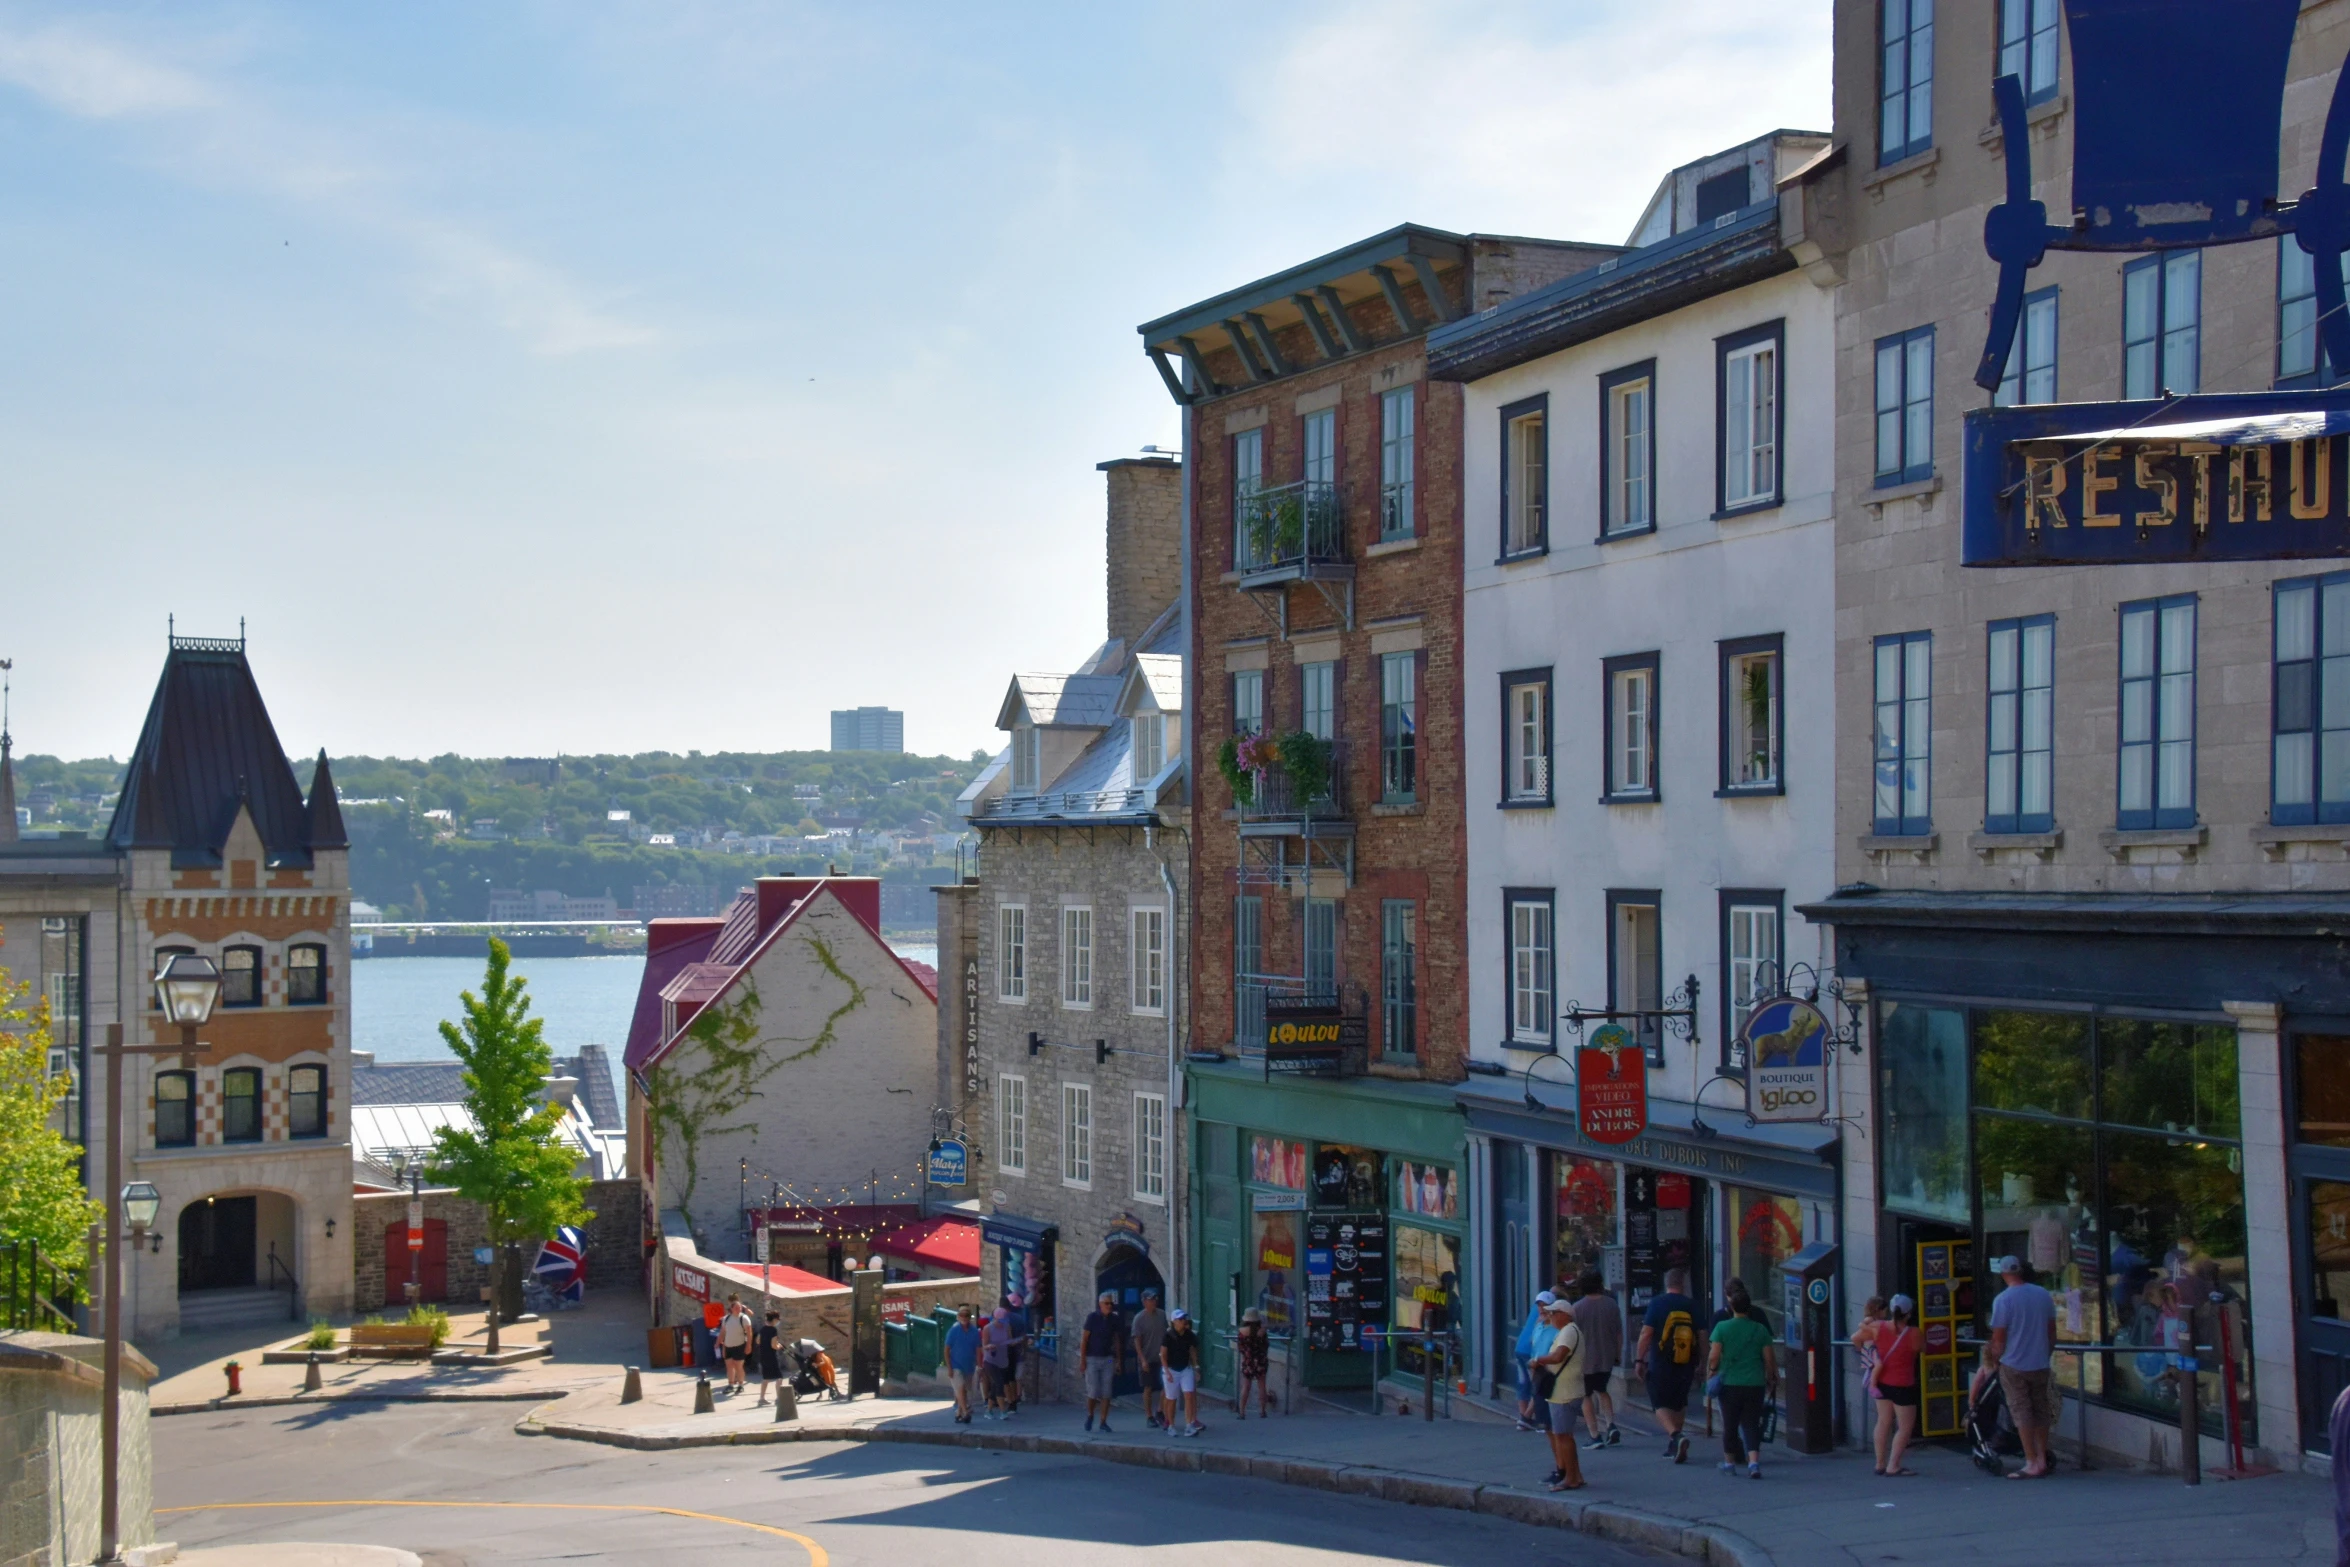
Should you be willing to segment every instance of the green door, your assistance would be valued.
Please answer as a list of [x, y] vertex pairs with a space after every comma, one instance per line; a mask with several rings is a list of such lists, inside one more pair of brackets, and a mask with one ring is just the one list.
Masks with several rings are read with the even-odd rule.
[[1231, 1340], [1234, 1327], [1233, 1303], [1243, 1284], [1238, 1277], [1236, 1248], [1230, 1240], [1211, 1237], [1207, 1244], [1207, 1266], [1196, 1308], [1204, 1347], [1202, 1380], [1206, 1386], [1230, 1396], [1236, 1391]]

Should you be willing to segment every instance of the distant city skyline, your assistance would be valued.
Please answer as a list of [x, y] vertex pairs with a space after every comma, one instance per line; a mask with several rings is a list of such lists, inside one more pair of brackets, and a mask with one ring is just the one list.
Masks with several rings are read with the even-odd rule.
[[[412, 6], [394, 12], [255, 4], [0, 6], [0, 230], [13, 285], [0, 302], [0, 513], [17, 592], [1, 628], [20, 754], [127, 755], [161, 664], [167, 615], [188, 635], [250, 633], [251, 658], [289, 751], [432, 756], [824, 747], [837, 677], [902, 697], [909, 727], [946, 755], [999, 744], [988, 722], [1009, 673], [1067, 667], [1103, 636], [1101, 459], [1180, 444], [1180, 419], [1134, 335], [1136, 323], [1406, 220], [1455, 229], [1622, 241], [1663, 169], [1774, 128], [1828, 119], [1828, 19], [1705, 0], [1650, 4], [1367, 4], [1273, 12], [1231, 4], [838, 10], [810, 5]], [[1292, 149], [1276, 175], [1252, 149]]]

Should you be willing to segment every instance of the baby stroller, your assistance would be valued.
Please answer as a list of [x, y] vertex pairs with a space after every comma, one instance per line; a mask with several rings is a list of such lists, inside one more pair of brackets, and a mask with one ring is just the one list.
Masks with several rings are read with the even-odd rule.
[[848, 1397], [839, 1387], [833, 1361], [820, 1341], [804, 1338], [794, 1344], [791, 1351], [795, 1368], [791, 1383], [796, 1392], [805, 1396], [825, 1391], [834, 1401]]
[[1996, 1478], [2004, 1473], [2004, 1458], [2019, 1455], [2023, 1449], [2008, 1410], [2004, 1390], [1996, 1371], [1987, 1367], [1978, 1369], [1971, 1383], [1965, 1425], [1970, 1457], [1977, 1467]]

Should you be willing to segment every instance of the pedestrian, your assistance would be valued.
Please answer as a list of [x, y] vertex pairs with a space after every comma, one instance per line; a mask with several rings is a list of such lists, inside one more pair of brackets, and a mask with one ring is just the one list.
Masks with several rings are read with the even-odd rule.
[[1676, 1463], [1686, 1463], [1690, 1449], [1685, 1429], [1686, 1405], [1696, 1376], [1698, 1357], [1697, 1303], [1689, 1293], [1690, 1275], [1684, 1266], [1666, 1271], [1663, 1292], [1653, 1297], [1645, 1309], [1635, 1359], [1642, 1372], [1655, 1416], [1666, 1432], [1664, 1454]]
[[1724, 1473], [1733, 1473], [1742, 1462], [1749, 1478], [1761, 1479], [1761, 1428], [1766, 1401], [1775, 1397], [1778, 1366], [1771, 1332], [1742, 1281], [1734, 1279], [1724, 1292], [1730, 1309], [1712, 1331], [1707, 1372], [1722, 1406], [1724, 1459], [1717, 1467]]
[[1535, 1375], [1531, 1363], [1544, 1348], [1537, 1343], [1537, 1336], [1544, 1334], [1547, 1308], [1556, 1297], [1550, 1290], [1543, 1290], [1537, 1294], [1515, 1343], [1513, 1357], [1515, 1365], [1518, 1403], [1518, 1429], [1523, 1432], [1543, 1431], [1546, 1425], [1536, 1423], [1547, 1419], [1536, 1396]]
[[1007, 1418], [1005, 1399], [1012, 1366], [1011, 1355], [1012, 1331], [1008, 1306], [998, 1305], [983, 1330], [982, 1349], [984, 1384], [988, 1418], [995, 1420]]
[[1890, 1319], [1878, 1325], [1873, 1341], [1878, 1348], [1869, 1376], [1869, 1390], [1876, 1403], [1873, 1446], [1878, 1476], [1914, 1477], [1916, 1472], [1904, 1466], [1904, 1457], [1920, 1419], [1918, 1358], [1923, 1339], [1914, 1324], [1914, 1302], [1907, 1294], [1896, 1294], [1889, 1303]]
[[1004, 1380], [1004, 1417], [1009, 1418], [1018, 1413], [1022, 1392], [1020, 1376], [1025, 1350], [1030, 1340], [1030, 1324], [1026, 1311], [1016, 1303], [1006, 1302], [1005, 1317], [1010, 1334], [1007, 1363]]
[[1593, 1450], [1621, 1443], [1612, 1395], [1612, 1376], [1623, 1349], [1623, 1319], [1620, 1307], [1597, 1270], [1589, 1270], [1578, 1279], [1580, 1294], [1570, 1312], [1584, 1339], [1586, 1368], [1582, 1392], [1584, 1421], [1589, 1435], [1586, 1447]]
[[1115, 1292], [1106, 1290], [1098, 1295], [1096, 1307], [1084, 1320], [1081, 1329], [1081, 1370], [1086, 1398], [1086, 1431], [1095, 1430], [1097, 1405], [1100, 1431], [1111, 1433], [1109, 1419], [1114, 1396], [1115, 1377], [1124, 1360], [1128, 1339], [1127, 1327], [1118, 1310]]
[[1992, 1305], [1990, 1343], [1984, 1357], [1995, 1368], [2027, 1459], [2024, 1468], [2007, 1476], [2011, 1479], [2038, 1479], [2050, 1474], [2049, 1440], [2056, 1413], [2051, 1370], [2055, 1315], [2054, 1301], [2049, 1291], [2032, 1281], [2021, 1258], [2008, 1254], [1994, 1264], [2004, 1286]]
[[1547, 1326], [1553, 1335], [1550, 1344], [1535, 1361], [1536, 1368], [1551, 1372], [1551, 1386], [1546, 1398], [1547, 1431], [1555, 1466], [1545, 1482], [1548, 1490], [1557, 1491], [1581, 1489], [1586, 1485], [1573, 1436], [1583, 1398], [1585, 1368], [1588, 1364], [1582, 1332], [1575, 1323], [1571, 1304], [1555, 1298], [1545, 1309]]
[[753, 1326], [751, 1315], [738, 1296], [730, 1294], [721, 1324], [720, 1335], [728, 1392], [738, 1393], [745, 1389], [747, 1365]]
[[983, 1336], [975, 1322], [975, 1308], [968, 1304], [957, 1306], [957, 1321], [944, 1333], [944, 1347], [950, 1384], [954, 1392], [956, 1410], [955, 1423], [970, 1423], [973, 1417], [972, 1394], [978, 1368]]
[[1255, 1387], [1261, 1419], [1270, 1417], [1266, 1387], [1269, 1370], [1269, 1340], [1264, 1322], [1264, 1313], [1258, 1308], [1252, 1307], [1245, 1310], [1235, 1343], [1239, 1380], [1239, 1396], [1235, 1404], [1236, 1417], [1245, 1419], [1249, 1388]]
[[1160, 1291], [1146, 1287], [1141, 1294], [1141, 1307], [1128, 1325], [1146, 1411], [1146, 1422], [1153, 1430], [1162, 1427], [1165, 1419], [1159, 1374], [1159, 1351], [1167, 1330], [1168, 1318], [1161, 1304]]
[[780, 1340], [780, 1311], [771, 1308], [767, 1311], [765, 1321], [757, 1330], [754, 1339], [754, 1354], [761, 1378], [758, 1403], [762, 1408], [767, 1403], [770, 1384], [780, 1382], [783, 1376]]
[[1167, 1429], [1171, 1435], [1198, 1437], [1206, 1428], [1197, 1420], [1197, 1339], [1187, 1311], [1179, 1306], [1169, 1314], [1169, 1329], [1161, 1345], [1161, 1368], [1167, 1407]]

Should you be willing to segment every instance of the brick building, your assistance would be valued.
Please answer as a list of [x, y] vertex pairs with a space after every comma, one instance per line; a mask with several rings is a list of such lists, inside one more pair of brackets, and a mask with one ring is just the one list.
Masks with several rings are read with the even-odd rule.
[[[1143, 325], [1144, 345], [1185, 410], [1189, 526], [1186, 542], [1191, 708], [1197, 716], [1192, 803], [1192, 1043], [1222, 1056], [1189, 1066], [1195, 1277], [1212, 1383], [1223, 1382], [1232, 1302], [1261, 1301], [1284, 1334], [1305, 1284], [1298, 1267], [1326, 1212], [1359, 1230], [1365, 1287], [1310, 1323], [1306, 1385], [1360, 1385], [1369, 1372], [1361, 1330], [1402, 1321], [1459, 1288], [1461, 1119], [1449, 1091], [1467, 1062], [1461, 640], [1461, 389], [1426, 378], [1424, 333], [1614, 255], [1617, 248], [1458, 235], [1408, 224]], [[1267, 1012], [1336, 1019], [1345, 1043], [1319, 1060], [1266, 1060]], [[1279, 746], [1285, 762], [1232, 776], [1240, 740]], [[1425, 1226], [1386, 1231], [1391, 1190]]]

